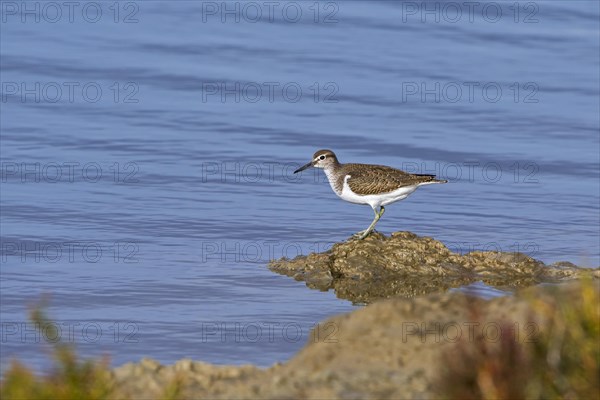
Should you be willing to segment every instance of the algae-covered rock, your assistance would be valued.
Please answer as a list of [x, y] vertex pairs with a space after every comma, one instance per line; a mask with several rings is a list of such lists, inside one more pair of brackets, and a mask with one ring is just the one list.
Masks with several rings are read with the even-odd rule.
[[353, 240], [336, 244], [326, 252], [273, 261], [269, 265], [271, 270], [305, 282], [309, 287], [323, 290], [334, 289], [338, 297], [361, 303], [367, 303], [377, 299], [397, 296], [408, 297], [434, 292], [439, 292], [479, 281], [495, 287], [506, 288], [529, 286], [545, 282], [556, 282], [589, 274], [598, 276], [598, 270], [583, 269], [566, 262], [547, 265], [522, 253], [486, 252], [476, 251], [463, 255], [451, 251], [441, 242], [428, 237], [421, 237], [409, 232], [395, 232], [389, 238], [377, 232], [361, 241]]

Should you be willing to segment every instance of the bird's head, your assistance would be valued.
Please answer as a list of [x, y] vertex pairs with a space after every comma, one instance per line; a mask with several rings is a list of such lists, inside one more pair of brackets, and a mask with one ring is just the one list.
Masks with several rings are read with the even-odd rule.
[[294, 173], [302, 171], [310, 167], [321, 168], [327, 168], [334, 165], [338, 163], [336, 156], [333, 151], [324, 149], [325, 150], [320, 150], [315, 153], [312, 160], [303, 166], [297, 169]]

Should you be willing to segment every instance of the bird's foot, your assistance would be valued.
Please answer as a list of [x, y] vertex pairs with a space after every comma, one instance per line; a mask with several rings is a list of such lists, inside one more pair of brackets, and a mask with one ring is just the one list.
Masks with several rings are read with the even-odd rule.
[[364, 230], [359, 232], [358, 232], [352, 235], [351, 238], [352, 239], [356, 239], [360, 240], [363, 234], [364, 235], [366, 232], [366, 230]]
[[356, 233], [351, 236], [351, 239], [360, 240], [362, 240], [375, 231], [374, 229], [372, 230], [368, 230], [368, 229]]

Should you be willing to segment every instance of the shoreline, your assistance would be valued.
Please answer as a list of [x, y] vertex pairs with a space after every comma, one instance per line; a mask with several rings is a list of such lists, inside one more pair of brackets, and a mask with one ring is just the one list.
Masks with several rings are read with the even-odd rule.
[[[485, 346], [489, 355], [493, 350], [527, 352], [535, 345], [546, 345], [547, 337], [575, 311], [589, 309], [591, 301], [599, 300], [599, 281], [595, 279], [520, 289], [514, 295], [487, 300], [480, 299], [460, 293], [433, 294], [413, 299], [397, 298], [379, 301], [349, 313], [338, 315], [323, 322], [334, 328], [326, 333], [313, 331], [307, 344], [287, 362], [262, 369], [251, 365], [224, 366], [183, 359], [171, 365], [163, 365], [150, 359], [117, 367], [109, 373], [118, 394], [128, 398], [162, 398], [165, 389], [175, 381], [179, 398], [216, 398], [220, 399], [259, 398], [320, 398], [429, 398], [439, 396], [438, 389], [447, 375], [445, 357], [465, 357], [473, 347]], [[598, 317], [596, 305], [592, 304], [592, 318]], [[573, 308], [566, 311], [560, 307], [569, 302]]]
[[[254, 398], [363, 399], [499, 397], [564, 397], [595, 398], [591, 394], [599, 393], [600, 357], [596, 344], [600, 336], [600, 269], [580, 268], [566, 261], [549, 265], [520, 253], [473, 252], [464, 255], [453, 253], [437, 240], [397, 231], [389, 237], [376, 233], [363, 240], [337, 243], [329, 251], [270, 262], [269, 267], [275, 272], [290, 276], [316, 290], [334, 290], [338, 297], [367, 304], [348, 313], [336, 315], [318, 323], [301, 349], [287, 361], [266, 367], [251, 365], [218, 365], [185, 358], [167, 366], [147, 357], [112, 368], [105, 363], [94, 361], [80, 362], [69, 345], [55, 344], [55, 371], [48, 377], [38, 376], [17, 362], [4, 375], [0, 391], [4, 398], [74, 398], [179, 399], [198, 398], [227, 399]], [[488, 299], [449, 289], [480, 281], [498, 288], [509, 287], [515, 294]], [[41, 310], [32, 311], [33, 323], [50, 323]], [[544, 371], [554, 371], [568, 385], [556, 388], [552, 383], [555, 378]], [[561, 347], [555, 349], [556, 331], [561, 332]], [[557, 353], [559, 357], [558, 364], [551, 362]]]

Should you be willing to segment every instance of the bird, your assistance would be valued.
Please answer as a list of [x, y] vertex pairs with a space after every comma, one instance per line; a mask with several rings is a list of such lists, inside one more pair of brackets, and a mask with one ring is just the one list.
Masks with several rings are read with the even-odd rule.
[[370, 205], [376, 215], [368, 228], [353, 235], [352, 238], [362, 240], [372, 233], [377, 223], [385, 211], [385, 206], [404, 199], [414, 192], [418, 187], [431, 184], [440, 184], [447, 183], [447, 180], [436, 179], [435, 175], [425, 174], [413, 174], [387, 166], [380, 165], [349, 163], [343, 164], [339, 162], [337, 157], [333, 151], [326, 149], [316, 151], [311, 161], [294, 171], [294, 175], [311, 167], [323, 169], [334, 192], [343, 200], [357, 204]]

